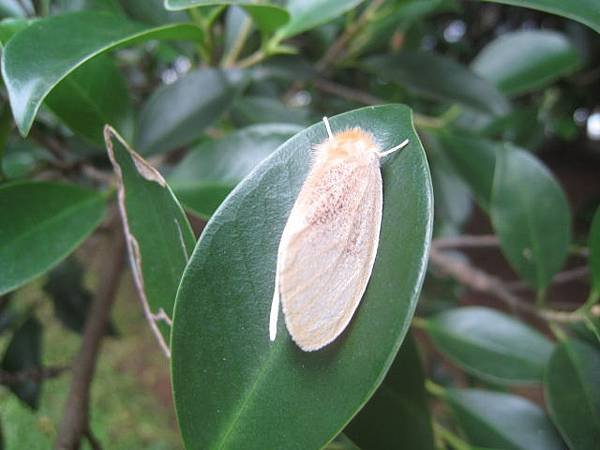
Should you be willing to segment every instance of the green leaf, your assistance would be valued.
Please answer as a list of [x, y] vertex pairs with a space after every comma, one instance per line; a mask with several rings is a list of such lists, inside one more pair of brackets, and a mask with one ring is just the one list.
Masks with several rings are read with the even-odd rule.
[[551, 357], [546, 373], [545, 382], [545, 396], [551, 416], [571, 450], [587, 450], [595, 448], [600, 440], [600, 387], [598, 383], [600, 376], [600, 352], [589, 344], [575, 340], [567, 340], [558, 345]]
[[566, 36], [559, 32], [544, 30], [528, 30], [508, 33], [503, 34], [483, 48], [471, 64], [473, 71], [496, 85], [505, 95], [517, 95], [539, 89], [553, 82], [562, 76], [570, 73], [579, 67], [582, 63], [581, 57], [576, 49]]
[[503, 313], [484, 307], [464, 307], [445, 311], [426, 322], [426, 329], [438, 350], [468, 372], [490, 382], [504, 384], [518, 384], [542, 382], [542, 378], [554, 345], [537, 331]]
[[[282, 321], [276, 342], [268, 342], [268, 318], [273, 294], [277, 247], [286, 219], [309, 168], [312, 146], [327, 138], [324, 124], [316, 124], [296, 135], [259, 166], [234, 190], [208, 223], [187, 267], [177, 296], [172, 338], [172, 376], [176, 409], [183, 438], [188, 448], [283, 448], [320, 449], [335, 436], [373, 393], [381, 382], [403, 339], [412, 317], [424, 275], [432, 225], [432, 202], [430, 178], [425, 155], [412, 124], [410, 110], [401, 104], [358, 109], [332, 118], [330, 123], [335, 131], [359, 125], [375, 135], [381, 148], [390, 148], [407, 137], [411, 144], [399, 154], [383, 164], [384, 211], [379, 250], [368, 288], [358, 310], [346, 332], [331, 345], [317, 352], [303, 352], [292, 342]], [[336, 407], [314, 408], [316, 404]]]
[[208, 141], [191, 150], [168, 177], [168, 181], [179, 200], [183, 203], [185, 207], [204, 218], [210, 217], [232, 189], [262, 161], [287, 140], [303, 128], [296, 125], [288, 124], [261, 124], [240, 129], [219, 140]]
[[202, 35], [201, 29], [191, 24], [179, 24], [150, 28], [127, 20], [121, 17], [101, 12], [77, 12], [47, 18], [40, 20], [18, 33], [8, 42], [2, 55], [2, 73], [8, 92], [14, 117], [21, 134], [26, 135], [29, 131], [39, 107], [45, 98], [59, 82], [87, 61], [104, 52], [118, 47], [152, 39], [200, 39]]
[[0, 261], [10, 261], [10, 264], [0, 264], [0, 295], [17, 288], [53, 267], [70, 253], [96, 228], [104, 215], [104, 198], [98, 193], [72, 185], [47, 182], [15, 182], [0, 186]]
[[563, 0], [479, 0], [517, 6], [539, 10], [562, 16], [582, 23], [600, 33], [600, 9], [596, 0], [571, 0], [567, 1]]
[[445, 131], [436, 135], [447, 157], [456, 171], [469, 187], [480, 207], [486, 211], [489, 207], [493, 184], [496, 157], [497, 143], [477, 137], [457, 132], [447, 132]]
[[244, 8], [251, 17], [259, 29], [271, 33], [278, 29], [289, 21], [290, 15], [286, 9], [273, 3], [265, 2], [255, 2], [251, 0], [164, 0], [166, 10], [174, 11], [204, 6], [225, 5], [236, 5]]
[[338, 0], [334, 1], [324, 0], [288, 0], [287, 7], [291, 16], [290, 20], [279, 32], [280, 37], [283, 39], [291, 37], [330, 21], [357, 7], [364, 1], [362, 0]]
[[23, 29], [27, 28], [28, 26], [36, 21], [36, 19], [14, 18], [7, 18], [0, 21], [0, 44], [4, 46], [12, 36]]
[[507, 145], [498, 151], [490, 211], [490, 215], [494, 229], [499, 239], [504, 254], [517, 273], [525, 280], [538, 289], [544, 289], [558, 270], [562, 267], [568, 252], [571, 222], [569, 207], [565, 194], [548, 169], [534, 155], [511, 146]]
[[[119, 200], [120, 210], [125, 227], [126, 235], [135, 285], [141, 298], [147, 319], [164, 351], [168, 354], [169, 332], [176, 292], [184, 269], [195, 244], [195, 239], [189, 223], [179, 203], [159, 172], [142, 159], [114, 130], [107, 126], [105, 130], [105, 139], [108, 153], [119, 181]], [[158, 333], [159, 328], [162, 336]]]
[[418, 350], [412, 335], [408, 335], [381, 385], [370, 400], [353, 419], [344, 431], [359, 447], [370, 450], [409, 449], [434, 450], [433, 431], [424, 384], [425, 375], [422, 368]]
[[101, 147], [103, 143], [103, 128], [106, 123], [112, 123], [118, 131], [127, 136], [131, 136], [133, 132], [133, 108], [126, 82], [109, 55], [101, 54], [78, 68], [59, 83], [48, 95], [45, 102], [58, 118], [72, 130], [94, 145]]
[[128, 15], [135, 20], [154, 25], [161, 25], [173, 22], [183, 22], [190, 19], [184, 11], [168, 11], [163, 8], [164, 0], [121, 0], [121, 5]]
[[252, 96], [245, 96], [238, 99], [233, 106], [232, 111], [233, 118], [237, 122], [245, 125], [263, 123], [272, 123], [277, 122], [282, 123], [291, 123], [305, 126], [310, 123], [309, 111], [305, 108], [288, 106], [278, 99], [268, 97]]
[[563, 450], [565, 447], [557, 432], [540, 407], [526, 399], [515, 395], [476, 389], [448, 389], [444, 395], [469, 443], [481, 447], [509, 450]]
[[[31, 315], [15, 332], [10, 341], [0, 364], [0, 368], [4, 371], [10, 373], [17, 373], [25, 370], [41, 368], [41, 361], [42, 329], [41, 325], [35, 317]], [[35, 410], [38, 408], [42, 382], [30, 379], [16, 384], [9, 385], [12, 392], [29, 407]]]
[[510, 110], [510, 105], [506, 99], [493, 84], [480, 77], [466, 67], [444, 56], [430, 52], [408, 50], [395, 55], [381, 55], [367, 58], [364, 64], [365, 69], [386, 81], [401, 85], [414, 92], [428, 98], [453, 103], [457, 103], [473, 110], [498, 115], [506, 113]]
[[225, 72], [215, 69], [202, 68], [189, 73], [172, 84], [164, 86], [154, 92], [141, 110], [136, 129], [135, 145], [143, 155], [167, 151], [189, 143], [201, 136], [204, 130], [219, 119], [230, 107], [237, 93], [237, 89], [229, 80]]
[[592, 295], [596, 297], [600, 297], [600, 207], [598, 207], [594, 216], [589, 233], [589, 251], [590, 249], [589, 263], [591, 275]]
[[123, 10], [118, 0], [55, 0], [54, 8], [60, 13], [88, 10], [103, 11], [115, 14], [123, 14]]

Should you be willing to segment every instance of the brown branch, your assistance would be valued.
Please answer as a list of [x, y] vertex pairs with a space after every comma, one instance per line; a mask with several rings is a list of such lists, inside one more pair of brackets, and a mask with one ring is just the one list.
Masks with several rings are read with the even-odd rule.
[[0, 371], [0, 384], [10, 386], [19, 384], [28, 381], [33, 381], [37, 382], [58, 377], [70, 368], [70, 366], [51, 366], [49, 367], [35, 367], [16, 372]]
[[320, 78], [313, 81], [313, 85], [318, 89], [324, 92], [358, 103], [372, 106], [373, 105], [377, 105], [385, 103], [383, 100], [368, 93], [341, 85], [325, 79]]
[[73, 364], [72, 374], [72, 380], [63, 418], [58, 433], [55, 448], [63, 450], [74, 450], [79, 448], [83, 436], [89, 433], [89, 409], [90, 387], [93, 377], [97, 359], [109, 317], [110, 311], [116, 295], [124, 264], [124, 256], [125, 244], [123, 236], [120, 232], [114, 234], [114, 248], [112, 249], [111, 260], [105, 267], [105, 271], [102, 275], [97, 293], [92, 304], [84, 329], [80, 350]]

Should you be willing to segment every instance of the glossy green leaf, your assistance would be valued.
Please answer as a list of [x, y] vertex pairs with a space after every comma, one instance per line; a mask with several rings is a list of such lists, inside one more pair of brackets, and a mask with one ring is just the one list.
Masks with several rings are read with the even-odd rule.
[[237, 92], [236, 88], [230, 81], [225, 72], [215, 69], [202, 68], [189, 73], [172, 84], [164, 86], [153, 93], [140, 112], [136, 130], [135, 145], [143, 155], [167, 151], [189, 143], [201, 136], [205, 129], [220, 118], [230, 107]]
[[205, 218], [210, 217], [233, 188], [263, 160], [293, 135], [301, 130], [300, 126], [289, 124], [261, 124], [240, 129], [222, 139], [209, 141], [198, 146], [190, 151], [169, 176], [168, 181], [178, 198], [186, 208]]
[[[41, 359], [42, 331], [41, 325], [35, 317], [31, 316], [21, 324], [21, 325], [14, 333], [10, 341], [0, 364], [0, 370], [10, 373], [15, 373], [30, 369], [40, 368], [42, 363]], [[38, 408], [40, 394], [41, 392], [41, 382], [36, 380], [31, 379], [15, 384], [9, 386], [12, 392], [22, 401], [28, 406], [34, 410]]]
[[517, 95], [541, 88], [578, 68], [582, 62], [580, 55], [574, 46], [565, 35], [555, 31], [541, 30], [526, 30], [503, 34], [483, 48], [471, 64], [473, 71], [496, 85], [502, 92], [508, 95]]
[[0, 265], [0, 294], [13, 290], [50, 269], [70, 253], [96, 228], [103, 216], [104, 210], [104, 201], [102, 196], [95, 192], [72, 185], [46, 182], [16, 182], [0, 186], [0, 261], [9, 262]]
[[408, 335], [381, 385], [370, 400], [353, 419], [344, 431], [360, 448], [371, 450], [407, 449], [434, 450], [434, 445], [432, 424], [424, 385], [425, 375], [423, 371], [417, 347], [412, 336]]
[[515, 395], [477, 389], [450, 389], [445, 391], [444, 398], [450, 406], [459, 425], [471, 444], [482, 447], [506, 450], [564, 450], [565, 446], [552, 424], [540, 407], [526, 399]]
[[386, 105], [347, 112], [331, 119], [333, 130], [339, 130], [358, 125], [373, 133], [382, 148], [389, 148], [408, 137], [411, 145], [382, 165], [384, 189], [384, 211], [379, 250], [368, 288], [358, 310], [344, 334], [332, 344], [317, 352], [303, 352], [291, 340], [281, 319], [276, 342], [270, 343], [268, 335], [268, 318], [273, 293], [277, 246], [287, 217], [309, 168], [312, 146], [327, 138], [323, 123], [313, 125], [288, 141], [238, 185], [208, 223], [187, 267], [177, 296], [172, 338], [172, 375], [175, 403], [182, 436], [188, 448], [256, 449], [277, 448], [310, 450], [320, 448], [333, 439], [378, 387], [398, 350], [411, 320], [424, 274], [432, 224], [432, 202], [430, 178], [424, 153], [412, 124], [410, 109], [401, 105]]
[[7, 18], [0, 21], [0, 44], [4, 46], [12, 36], [23, 29], [27, 28], [31, 24], [35, 22], [35, 19], [15, 18]]
[[600, 11], [597, 0], [501, 0], [480, 0], [490, 2], [499, 3], [517, 6], [539, 10], [562, 16], [582, 23], [600, 33]]
[[179, 203], [159, 172], [142, 159], [115, 131], [107, 127], [105, 131], [106, 144], [109, 156], [119, 180], [119, 200], [120, 210], [125, 227], [131, 265], [138, 294], [141, 298], [148, 321], [158, 337], [157, 328], [162, 332], [162, 340], [158, 340], [164, 351], [168, 353], [169, 334], [175, 296], [182, 274], [195, 243], [195, 239], [189, 223]]
[[489, 207], [493, 184], [496, 157], [497, 143], [477, 137], [457, 132], [444, 132], [436, 135], [445, 154], [456, 171], [469, 187], [479, 205], [486, 211]]
[[442, 312], [426, 322], [426, 329], [438, 350], [459, 366], [472, 374], [490, 382], [504, 384], [517, 384], [541, 382], [547, 364], [553, 349], [553, 344], [537, 331], [503, 313], [484, 307], [463, 307]]
[[493, 227], [499, 239], [502, 250], [511, 265], [523, 279], [539, 289], [545, 288], [555, 273], [562, 267], [568, 252], [571, 221], [569, 207], [565, 194], [559, 184], [548, 170], [534, 155], [507, 144], [503, 149], [498, 150], [490, 212]]
[[115, 15], [99, 12], [76, 12], [47, 18], [40, 20], [18, 33], [8, 42], [2, 55], [2, 73], [8, 92], [14, 117], [21, 134], [26, 135], [29, 131], [39, 107], [45, 98], [59, 82], [87, 61], [100, 54], [116, 47], [152, 39], [182, 39], [199, 40], [202, 35], [201, 29], [191, 24], [179, 24], [150, 28]]
[[103, 128], [106, 123], [110, 123], [124, 135], [130, 137], [133, 132], [133, 108], [126, 82], [112, 60], [108, 55], [101, 54], [78, 68], [56, 85], [46, 98], [45, 103], [56, 115], [63, 122], [73, 131], [94, 145], [101, 147], [103, 143]]
[[243, 7], [252, 18], [259, 29], [268, 32], [273, 32], [289, 21], [290, 15], [286, 9], [278, 5], [274, 2], [261, 1], [257, 2], [250, 0], [165, 0], [165, 9], [173, 11], [187, 9], [202, 6], [227, 5], [237, 5]]
[[363, 2], [363, 0], [338, 0], [334, 1], [324, 0], [288, 0], [287, 7], [291, 16], [290, 21], [278, 32], [282, 38], [288, 38], [306, 31], [328, 22], [355, 8]]
[[592, 294], [596, 297], [600, 297], [600, 206], [594, 215], [588, 238], [590, 251], [589, 262], [592, 284]]
[[545, 383], [545, 396], [551, 416], [571, 450], [588, 450], [596, 448], [600, 438], [600, 361], [600, 351], [588, 344], [577, 340], [568, 340], [563, 342], [557, 347], [552, 356], [546, 372]]
[[476, 111], [499, 115], [509, 111], [510, 105], [506, 99], [493, 84], [478, 76], [468, 68], [451, 59], [435, 53], [423, 51], [407, 51], [394, 55], [380, 55], [366, 59], [364, 66], [367, 70], [388, 82], [399, 84], [424, 97], [459, 104]]

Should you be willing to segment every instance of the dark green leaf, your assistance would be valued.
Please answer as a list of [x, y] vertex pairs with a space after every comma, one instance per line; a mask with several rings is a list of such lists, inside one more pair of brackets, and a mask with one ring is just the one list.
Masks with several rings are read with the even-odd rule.
[[481, 447], [509, 450], [564, 450], [564, 445], [558, 434], [542, 409], [535, 404], [521, 397], [515, 395], [475, 389], [450, 389], [445, 392], [444, 397], [450, 406], [461, 428], [471, 444]]
[[188, 209], [205, 218], [210, 217], [232, 189], [264, 159], [288, 139], [301, 130], [300, 126], [288, 124], [262, 124], [243, 128], [231, 134], [220, 140], [208, 141], [191, 150], [187, 157], [182, 160], [168, 178], [169, 183], [175, 192], [178, 198]]
[[434, 450], [433, 432], [424, 384], [425, 375], [423, 371], [417, 347], [412, 336], [408, 335], [381, 385], [369, 401], [354, 418], [346, 428], [345, 433], [361, 448], [371, 450], [409, 449]]
[[592, 283], [592, 295], [597, 298], [600, 297], [600, 206], [595, 213], [589, 233], [589, 246], [590, 252], [589, 261]]
[[569, 207], [565, 194], [550, 172], [534, 155], [507, 144], [503, 149], [498, 149], [490, 211], [490, 215], [494, 229], [498, 236], [504, 254], [517, 273], [533, 286], [542, 289], [546, 287], [555, 273], [561, 268], [566, 258], [570, 241], [570, 229], [571, 221]]
[[251, 173], [231, 194], [208, 223], [185, 271], [177, 297], [172, 338], [172, 375], [176, 408], [184, 441], [189, 448], [300, 449], [307, 450], [321, 448], [336, 435], [378, 387], [401, 344], [413, 314], [424, 273], [432, 224], [432, 203], [430, 179], [424, 152], [412, 124], [410, 110], [400, 104], [359, 109], [331, 118], [334, 131], [358, 125], [373, 133], [382, 148], [390, 148], [406, 137], [411, 144], [398, 155], [383, 164], [384, 210], [379, 250], [368, 288], [359, 308], [346, 332], [331, 345], [317, 352], [303, 352], [292, 342], [281, 320], [277, 340], [269, 343], [268, 319], [273, 293], [277, 246], [287, 217], [310, 165], [312, 146], [326, 139], [325, 128], [321, 122], [297, 134]]
[[[36, 318], [31, 316], [15, 331], [4, 354], [0, 367], [4, 371], [10, 373], [16, 373], [30, 369], [36, 369], [41, 367], [42, 327]], [[41, 385], [40, 381], [30, 379], [25, 381], [15, 384], [9, 386], [15, 395], [27, 405], [34, 410], [38, 408]]]
[[206, 128], [219, 119], [221, 115], [229, 109], [235, 97], [237, 90], [224, 72], [216, 69], [203, 68], [189, 73], [172, 84], [164, 86], [153, 93], [142, 109], [136, 129], [135, 145], [143, 155], [167, 151], [189, 143], [201, 136]]
[[133, 130], [133, 108], [126, 82], [109, 55], [101, 54], [78, 68], [56, 85], [46, 98], [46, 104], [69, 128], [96, 146], [102, 146], [103, 142], [102, 129], [107, 122], [113, 124], [117, 130], [127, 137], [131, 137]]
[[[65, 327], [81, 335], [93, 300], [93, 294], [84, 286], [83, 279], [83, 268], [74, 258], [70, 258], [49, 273], [48, 279], [43, 287], [44, 291], [49, 295], [53, 303], [55, 315]], [[109, 322], [107, 329], [107, 334], [113, 336], [117, 335], [116, 329], [113, 323]]]
[[590, 27], [600, 34], [600, 9], [596, 0], [571, 0], [567, 1], [563, 0], [480, 0], [511, 5], [535, 9], [551, 13], [572, 19], [580, 22]]
[[288, 38], [306, 31], [328, 22], [355, 8], [363, 2], [363, 0], [338, 0], [334, 1], [324, 0], [288, 0], [287, 7], [291, 16], [289, 21], [279, 32], [281, 38]]
[[381, 55], [368, 58], [365, 63], [365, 68], [385, 81], [399, 84], [416, 93], [428, 98], [459, 104], [477, 111], [499, 115], [509, 111], [510, 105], [506, 99], [493, 84], [480, 77], [464, 66], [448, 58], [431, 52], [419, 51], [404, 51], [396, 55]]
[[553, 349], [553, 344], [537, 331], [511, 317], [492, 309], [481, 307], [463, 307], [441, 313], [426, 322], [426, 329], [437, 348], [454, 362], [467, 371], [490, 382], [505, 384], [517, 384], [537, 382], [541, 383], [544, 371]]
[[237, 100], [232, 109], [232, 114], [235, 121], [245, 125], [263, 123], [288, 123], [306, 126], [310, 121], [309, 112], [306, 108], [288, 106], [276, 98], [252, 96], [246, 96]]
[[146, 23], [153, 25], [161, 25], [173, 22], [183, 22], [190, 19], [184, 11], [167, 11], [163, 6], [163, 0], [121, 0], [121, 4], [123, 8], [131, 18]]
[[168, 354], [169, 326], [173, 312], [173, 307], [178, 286], [189, 256], [195, 245], [195, 239], [188, 220], [171, 190], [159, 173], [145, 161], [112, 129], [106, 126], [105, 135], [107, 150], [115, 171], [119, 179], [119, 204], [125, 228], [135, 284], [142, 301], [147, 319], [160, 340], [157, 329], [162, 332], [161, 346]]
[[0, 227], [0, 261], [10, 261], [10, 264], [0, 264], [0, 294], [13, 290], [50, 269], [75, 249], [96, 227], [102, 218], [104, 211], [104, 199], [100, 194], [72, 185], [44, 182], [14, 182], [0, 186]]
[[580, 66], [582, 62], [578, 52], [565, 35], [558, 32], [545, 30], [527, 30], [503, 34], [482, 49], [471, 65], [474, 72], [493, 83], [504, 93], [508, 95], [517, 95], [541, 88], [551, 83], [562, 76], [571, 72]]
[[600, 438], [600, 351], [586, 343], [575, 340], [567, 340], [558, 345], [551, 358], [546, 372], [545, 383], [545, 397], [547, 401], [551, 416], [571, 450], [590, 450], [596, 448]]
[[287, 10], [275, 4], [277, 2], [256, 2], [249, 0], [165, 0], [165, 9], [174, 11], [202, 6], [227, 5], [238, 5], [244, 8], [254, 21], [259, 29], [268, 32], [273, 32], [288, 22], [290, 16]]
[[8, 92], [15, 120], [22, 134], [26, 135], [29, 131], [39, 107], [45, 98], [59, 82], [87, 61], [100, 54], [116, 47], [152, 39], [201, 39], [202, 33], [199, 28], [190, 24], [181, 24], [150, 28], [107, 13], [95, 12], [77, 12], [47, 18], [38, 21], [15, 35], [8, 43], [2, 55], [2, 73]]
[[436, 135], [446, 155], [457, 172], [467, 184], [481, 208], [488, 210], [492, 191], [496, 157], [497, 143], [477, 137], [467, 135], [456, 132], [444, 132]]

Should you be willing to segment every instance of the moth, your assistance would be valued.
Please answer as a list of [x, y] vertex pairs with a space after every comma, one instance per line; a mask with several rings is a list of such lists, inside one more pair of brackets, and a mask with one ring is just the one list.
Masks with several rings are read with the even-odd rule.
[[332, 132], [328, 119], [323, 117], [328, 138], [314, 148], [312, 165], [289, 216], [281, 238], [278, 250], [274, 294], [270, 313], [269, 332], [271, 341], [275, 341], [280, 304], [282, 308], [287, 328], [293, 340], [304, 351], [319, 350], [333, 341], [344, 331], [356, 310], [365, 291], [373, 268], [378, 247], [382, 216], [383, 189], [380, 162], [382, 158], [404, 147], [409, 143], [408, 139], [387, 151], [381, 151], [372, 134], [358, 127], [336, 133]]

